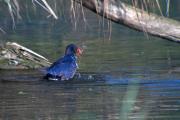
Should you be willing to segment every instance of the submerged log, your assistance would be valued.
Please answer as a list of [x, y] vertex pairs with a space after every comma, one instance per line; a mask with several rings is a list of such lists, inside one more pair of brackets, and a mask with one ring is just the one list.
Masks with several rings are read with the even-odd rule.
[[49, 66], [51, 63], [50, 64], [49, 60], [33, 51], [23, 46], [18, 44], [19, 43], [11, 42], [7, 42], [4, 46], [0, 48], [0, 69], [34, 69], [38, 68], [45, 67]]
[[74, 0], [74, 1], [79, 3], [85, 7], [98, 14], [108, 19], [117, 23], [122, 24], [131, 28], [148, 33], [149, 34], [163, 38], [174, 41], [179, 42], [180, 42], [180, 22], [167, 18], [150, 13], [144, 11], [135, 7], [128, 5], [124, 3], [119, 0]]

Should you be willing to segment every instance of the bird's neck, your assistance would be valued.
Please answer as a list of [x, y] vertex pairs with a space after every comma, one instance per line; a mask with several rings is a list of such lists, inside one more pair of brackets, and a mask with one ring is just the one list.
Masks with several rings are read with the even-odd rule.
[[69, 53], [71, 54], [65, 54], [64, 57], [72, 57], [73, 59], [77, 59], [77, 56], [73, 53]]

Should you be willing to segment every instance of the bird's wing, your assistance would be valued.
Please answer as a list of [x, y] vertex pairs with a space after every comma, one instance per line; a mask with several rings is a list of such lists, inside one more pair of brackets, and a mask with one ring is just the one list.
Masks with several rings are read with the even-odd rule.
[[64, 79], [68, 79], [73, 77], [76, 71], [77, 67], [78, 67], [76, 62], [76, 58], [75, 58], [71, 56], [63, 56], [65, 57], [61, 58], [55, 62], [47, 69], [47, 73], [48, 73], [55, 76], [63, 77]]

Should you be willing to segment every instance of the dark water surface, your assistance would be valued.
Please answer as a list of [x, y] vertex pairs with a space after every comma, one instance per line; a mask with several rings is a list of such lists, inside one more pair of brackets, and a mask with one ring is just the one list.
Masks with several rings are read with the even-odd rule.
[[[1, 77], [0, 88], [1, 92], [0, 99], [0, 118], [4, 120], [21, 119], [29, 120], [34, 119], [38, 120], [45, 119], [49, 120], [53, 119], [58, 120], [90, 120], [94, 119], [101, 120], [122, 120], [129, 119], [133, 120], [135, 119], [140, 120], [149, 119], [172, 120], [180, 118], [179, 114], [180, 108], [180, 80], [178, 74], [174, 74], [170, 73], [168, 75], [163, 73], [160, 75], [147, 75], [131, 74], [127, 73], [118, 77], [113, 77], [109, 74], [101, 74], [101, 78], [102, 79], [91, 80], [94, 78], [79, 80], [67, 81], [63, 82], [47, 81], [42, 79], [42, 74], [36, 71], [28, 71], [1, 71]], [[82, 76], [87, 77], [90, 73], [82, 73]], [[95, 76], [91, 72], [93, 78]], [[96, 77], [100, 75], [97, 74]]]
[[[76, 43], [84, 48], [84, 53], [79, 61], [79, 65], [82, 78], [63, 82], [58, 82], [46, 81], [42, 79], [43, 75], [39, 70], [0, 70], [0, 119], [5, 120], [124, 120], [128, 119], [133, 120], [180, 120], [180, 47], [179, 43], [175, 43], [165, 40], [147, 35], [116, 24], [111, 23], [112, 27], [111, 40], [108, 40], [109, 36], [109, 31], [108, 22], [100, 18], [89, 11], [85, 10], [85, 15], [88, 23], [85, 23], [81, 17], [77, 16], [77, 21], [71, 19], [70, 8], [68, 7], [69, 3], [63, 5], [59, 3], [64, 9], [59, 14], [60, 18], [56, 21], [51, 18], [47, 19], [45, 13], [38, 7], [36, 12], [29, 8], [30, 13], [25, 15], [23, 21], [18, 21], [15, 30], [11, 30], [11, 22], [5, 25], [6, 35], [1, 35], [1, 42], [12, 41], [17, 42], [39, 53], [53, 61], [63, 54], [65, 46], [70, 43]], [[174, 0], [171, 5], [173, 5], [169, 16], [179, 20], [179, 10], [178, 6], [179, 0]], [[77, 22], [77, 27], [75, 27], [75, 22]]]

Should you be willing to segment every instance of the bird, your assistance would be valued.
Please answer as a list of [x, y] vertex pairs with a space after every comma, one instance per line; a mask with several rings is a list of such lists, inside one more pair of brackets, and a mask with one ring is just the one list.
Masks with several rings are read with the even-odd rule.
[[44, 78], [50, 80], [68, 80], [73, 78], [78, 68], [79, 68], [77, 62], [78, 57], [82, 54], [83, 51], [82, 48], [78, 47], [74, 44], [70, 44], [66, 46], [65, 52], [63, 57], [61, 57], [56, 61], [49, 67], [46, 70], [46, 74]]

